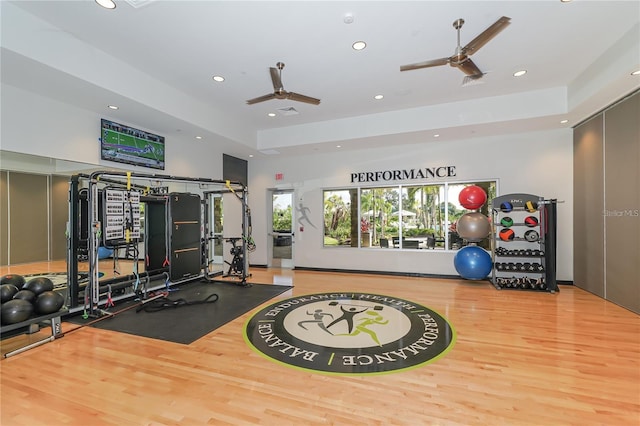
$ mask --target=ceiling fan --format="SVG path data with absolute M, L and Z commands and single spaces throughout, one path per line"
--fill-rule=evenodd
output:
M 286 99 L 316 105 L 320 104 L 320 99 L 318 99 L 293 92 L 289 92 L 284 89 L 281 79 L 281 72 L 285 65 L 284 63 L 279 62 L 275 65 L 278 68 L 270 67 L 270 73 L 274 89 L 273 93 L 248 100 L 245 102 L 249 105 L 274 99 Z
M 484 74 L 469 57 L 478 51 L 482 47 L 510 24 L 511 18 L 503 16 L 474 39 L 465 46 L 461 48 L 460 39 L 460 30 L 465 21 L 461 18 L 454 21 L 453 26 L 457 31 L 457 46 L 454 55 L 449 57 L 411 64 L 401 66 L 399 71 L 406 71 L 449 64 L 451 66 L 459 69 L 466 74 L 465 80 L 470 79 L 475 80 L 481 78 Z

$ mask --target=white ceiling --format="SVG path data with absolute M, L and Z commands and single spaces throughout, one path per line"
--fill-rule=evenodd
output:
M 640 76 L 630 76 L 630 72 L 640 67 L 640 1 L 573 1 L 566 4 L 558 0 L 517 1 L 188 1 L 116 0 L 116 10 L 105 10 L 91 1 L 2 1 L 2 82 L 34 91 L 86 108 L 107 117 L 166 135 L 202 135 L 205 143 L 223 140 L 233 142 L 241 155 L 267 153 L 294 154 L 333 150 L 338 143 L 346 150 L 391 143 L 425 143 L 438 133 L 441 140 L 571 126 L 609 103 L 640 87 Z M 485 75 L 480 84 L 462 86 L 463 72 L 448 66 L 400 72 L 400 65 L 452 56 L 457 43 L 453 20 L 464 18 L 460 44 L 465 45 L 503 15 L 511 18 L 511 24 L 471 57 Z M 282 78 L 284 89 L 322 99 L 318 106 L 284 100 L 247 105 L 246 100 L 273 92 L 269 71 L 278 62 L 285 62 Z M 357 39 L 367 42 L 367 49 L 357 52 L 350 47 Z M 299 114 L 283 115 L 277 110 L 293 107 Z M 514 71 L 528 69 L 525 77 L 513 78 Z M 224 83 L 213 82 L 212 75 L 224 75 Z M 118 112 L 105 109 L 108 103 L 120 106 Z M 345 23 L 345 15 L 353 16 L 353 23 Z M 373 100 L 376 94 L 384 94 L 384 100 Z M 571 120 L 568 124 L 558 124 L 565 117 Z

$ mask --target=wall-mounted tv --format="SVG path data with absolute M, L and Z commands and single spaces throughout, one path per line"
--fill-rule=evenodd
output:
M 237 158 L 227 154 L 223 154 L 223 179 L 241 183 L 246 186 L 248 185 L 248 162 L 245 160 Z
M 100 139 L 101 151 L 101 159 L 138 166 L 164 170 L 165 168 L 165 138 L 142 130 L 137 129 L 105 119 L 101 119 L 101 135 Z

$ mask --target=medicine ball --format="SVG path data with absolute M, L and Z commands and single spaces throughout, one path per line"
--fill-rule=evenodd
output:
M 15 285 L 11 284 L 2 284 L 0 287 L 0 295 L 1 303 L 4 303 L 12 299 L 13 299 L 14 295 L 19 291 L 17 287 Z
M 527 216 L 524 221 L 525 224 L 530 227 L 533 227 L 538 225 L 538 219 L 534 216 Z
M 23 287 L 23 289 L 31 290 L 37 296 L 42 293 L 46 291 L 52 291 L 54 287 L 53 282 L 49 278 L 43 277 L 35 277 L 26 282 L 26 283 Z
M 43 315 L 54 313 L 60 310 L 64 303 L 64 297 L 58 293 L 54 291 L 46 291 L 38 295 L 34 304 L 37 313 Z
M 513 207 L 511 203 L 509 202 L 503 202 L 502 204 L 501 202 L 500 209 L 504 212 L 511 212 L 513 209 Z
M 26 300 L 30 303 L 33 303 L 36 299 L 36 295 L 33 291 L 25 289 L 21 289 L 23 290 L 20 290 L 15 294 L 13 298 L 16 299 L 21 299 Z
M 502 229 L 499 233 L 499 237 L 504 241 L 510 241 L 514 239 L 515 235 L 514 231 L 513 230 L 509 228 L 504 228 L 506 229 Z
M 501 225 L 505 227 L 509 227 L 513 225 L 513 219 L 510 217 L 506 216 L 501 219 Z
M 25 279 L 23 276 L 15 274 L 8 274 L 0 278 L 0 284 L 11 284 L 15 286 L 19 289 L 21 289 L 25 283 Z
M 34 310 L 34 306 L 28 301 L 21 299 L 13 299 L 2 304 L 0 315 L 2 324 L 6 325 L 18 323 L 27 320 L 32 314 Z
M 525 204 L 525 206 L 526 210 L 532 213 L 536 211 L 538 207 L 537 203 L 534 201 L 527 201 Z
M 524 237 L 527 241 L 533 242 L 538 241 L 539 237 L 539 235 L 537 231 L 533 230 L 529 230 L 525 232 Z

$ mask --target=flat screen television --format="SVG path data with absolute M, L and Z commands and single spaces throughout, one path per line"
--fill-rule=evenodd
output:
M 137 129 L 105 119 L 101 119 L 101 135 L 100 139 L 101 151 L 101 159 L 116 162 L 138 166 L 163 170 L 165 169 L 165 138 L 142 130 Z
M 223 154 L 223 179 L 236 182 L 239 182 L 246 186 L 248 185 L 248 162 L 245 160 L 237 158 L 227 154 Z

